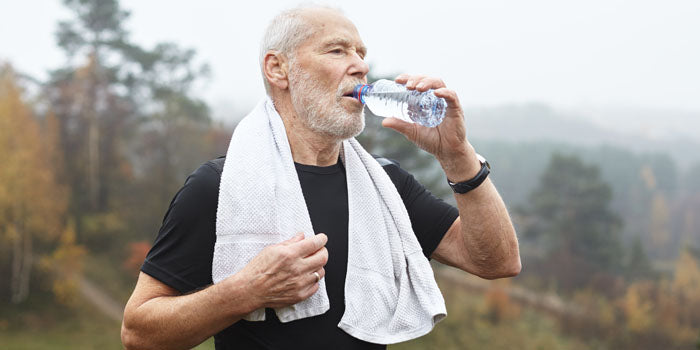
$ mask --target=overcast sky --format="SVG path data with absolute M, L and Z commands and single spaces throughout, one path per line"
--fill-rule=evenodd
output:
M 487 106 L 508 103 L 539 102 L 566 108 L 589 105 L 673 109 L 700 113 L 700 0 L 636 1 L 606 0 L 571 1 L 551 0 L 505 1 L 376 1 L 357 0 L 322 2 L 340 7 L 357 26 L 369 51 L 367 59 L 377 74 L 418 73 L 438 76 L 459 93 L 461 101 L 467 106 Z M 248 110 L 264 93 L 258 69 L 258 44 L 265 26 L 274 14 L 299 2 L 293 1 L 226 1 L 122 0 L 122 6 L 133 13 L 126 25 L 134 41 L 148 47 L 159 41 L 171 41 L 197 50 L 199 60 L 211 64 L 212 77 L 201 94 L 214 108 L 218 117 L 233 110 Z M 61 65 L 65 59 L 55 45 L 54 33 L 57 21 L 69 15 L 58 0 L 0 0 L 0 60 L 8 60 L 18 69 L 45 80 L 47 70 Z

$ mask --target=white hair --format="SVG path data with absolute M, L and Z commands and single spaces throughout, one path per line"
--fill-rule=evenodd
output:
M 323 9 L 335 11 L 342 14 L 340 9 L 328 6 L 307 3 L 282 12 L 272 19 L 267 28 L 261 41 L 259 59 L 261 71 L 266 92 L 270 94 L 270 85 L 264 73 L 264 58 L 269 51 L 276 51 L 287 56 L 291 65 L 294 60 L 297 48 L 302 43 L 314 33 L 314 28 L 308 24 L 307 19 L 303 15 L 307 10 L 314 9 Z

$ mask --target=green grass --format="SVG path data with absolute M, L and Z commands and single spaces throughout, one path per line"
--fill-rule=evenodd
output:
M 120 323 L 111 320 L 103 316 L 90 306 L 83 305 L 71 311 L 65 310 L 57 306 L 48 308 L 44 312 L 26 311 L 14 316 L 11 321 L 3 322 L 4 326 L 0 331 L 0 342 L 2 349 L 14 350 L 31 349 L 54 349 L 58 350 L 69 349 L 122 349 L 120 338 Z
M 56 305 L 46 308 L 44 313 L 26 310 L 10 317 L 0 318 L 0 350 L 39 350 L 43 349 L 60 350 L 86 350 L 97 349 L 102 350 L 123 349 L 120 338 L 120 332 L 121 324 L 107 318 L 91 306 L 83 305 L 71 310 Z M 194 349 L 203 350 L 214 350 L 213 337 Z M 8 315 L 4 311 L 2 315 Z

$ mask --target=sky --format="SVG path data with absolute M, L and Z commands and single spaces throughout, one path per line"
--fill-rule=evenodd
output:
M 465 108 L 537 102 L 556 107 L 604 106 L 678 110 L 700 114 L 700 0 L 637 1 L 605 0 L 572 1 L 550 0 L 510 1 L 441 1 L 397 1 L 358 0 L 316 2 L 339 7 L 356 25 L 369 51 L 366 59 L 375 74 L 393 76 L 402 72 L 437 76 L 458 93 Z M 210 79 L 197 93 L 211 105 L 216 117 L 228 119 L 251 108 L 264 94 L 258 63 L 258 45 L 267 24 L 277 12 L 297 5 L 297 1 L 241 1 L 122 0 L 122 7 L 132 12 L 126 26 L 136 43 L 149 47 L 158 42 L 168 41 L 197 50 L 198 61 L 208 63 L 213 71 Z M 69 18 L 69 13 L 58 0 L 0 0 L 0 60 L 10 61 L 15 68 L 40 79 L 45 79 L 47 70 L 60 66 L 66 59 L 55 44 L 54 34 L 58 20 Z

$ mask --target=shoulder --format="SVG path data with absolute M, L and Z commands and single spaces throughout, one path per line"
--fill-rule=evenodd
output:
M 400 167 L 399 162 L 393 159 L 388 158 L 376 155 L 372 155 L 375 159 L 382 167 L 387 174 L 400 192 L 404 188 L 406 183 L 412 176 L 412 175 Z
M 400 166 L 399 162 L 393 159 L 388 158 L 373 154 L 372 155 L 377 162 L 384 168 L 388 166 L 400 167 Z
M 226 157 L 224 156 L 220 156 L 220 157 L 208 161 L 203 164 L 200 167 L 196 172 L 201 169 L 203 170 L 201 171 L 214 171 L 220 177 L 222 172 Z
M 193 172 L 189 175 L 186 184 L 190 182 L 194 182 L 196 184 L 206 184 L 214 182 L 218 183 L 220 180 L 225 160 L 225 156 L 222 156 L 215 159 L 210 160 L 206 162 L 201 165 Z
M 194 203 L 212 198 L 215 203 L 218 194 L 222 171 L 225 157 L 220 157 L 215 159 L 205 162 L 192 172 L 187 178 L 180 191 L 176 194 L 175 202 L 182 202 L 182 200 Z

